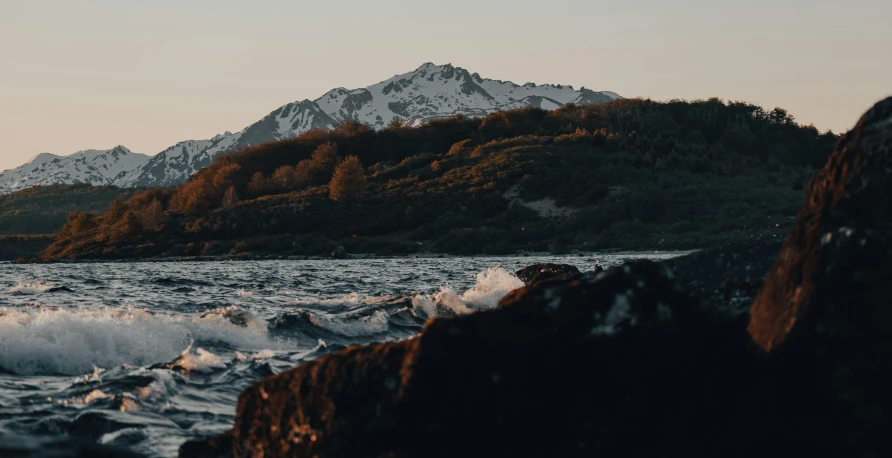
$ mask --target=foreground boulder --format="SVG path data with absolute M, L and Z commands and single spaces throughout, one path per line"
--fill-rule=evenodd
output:
M 399 342 L 350 348 L 261 381 L 240 396 L 235 427 L 223 436 L 184 445 L 180 456 L 323 457 L 571 456 L 775 456 L 786 453 L 817 453 L 831 450 L 840 437 L 828 435 L 845 419 L 834 402 L 824 402 L 812 389 L 802 390 L 808 376 L 776 367 L 749 340 L 743 319 L 703 308 L 669 278 L 665 267 L 649 262 L 640 262 L 602 272 L 544 281 L 511 293 L 498 308 L 459 318 L 432 320 L 417 338 Z M 780 373 L 783 384 L 765 383 Z
M 752 318 L 749 328 L 755 341 L 766 350 L 774 349 L 798 333 L 808 333 L 819 326 L 834 339 L 858 339 L 888 336 L 892 329 L 892 264 L 892 146 L 892 98 L 888 98 L 866 113 L 853 130 L 841 138 L 837 150 L 828 163 L 811 181 L 806 203 L 779 254 L 752 309 Z
M 530 265 L 519 270 L 514 274 L 527 285 L 540 281 L 563 276 L 579 274 L 580 272 L 578 268 L 572 265 L 548 263 Z
M 850 434 L 864 447 L 884 447 L 887 452 L 892 449 L 892 439 L 887 436 L 892 420 L 892 268 L 892 97 L 879 103 L 864 115 L 852 131 L 842 137 L 827 165 L 811 181 L 806 203 L 752 306 L 749 330 L 760 347 L 780 358 L 812 359 L 817 376 L 833 379 L 835 394 L 848 400 L 857 414 L 856 421 L 847 426 Z

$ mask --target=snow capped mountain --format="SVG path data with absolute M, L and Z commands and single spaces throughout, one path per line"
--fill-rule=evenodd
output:
M 192 140 L 181 142 L 146 160 L 130 162 L 130 168 L 115 169 L 124 172 L 113 176 L 111 181 L 101 181 L 108 176 L 93 172 L 88 175 L 91 183 L 110 183 L 125 187 L 152 186 L 168 186 L 184 183 L 192 174 L 211 163 L 218 154 L 266 142 L 291 138 L 313 129 L 331 129 L 343 121 L 352 120 L 369 124 L 380 129 L 395 120 L 415 126 L 429 120 L 461 114 L 468 116 L 482 116 L 498 111 L 529 106 L 551 110 L 571 104 L 580 105 L 602 103 L 621 98 L 615 93 L 593 91 L 585 88 L 575 89 L 571 86 L 527 83 L 523 85 L 483 78 L 460 67 L 427 63 L 413 71 L 399 75 L 365 88 L 349 90 L 344 88 L 333 89 L 317 99 L 292 102 L 273 111 L 255 123 L 236 133 L 227 132 L 207 140 Z M 71 172 L 56 174 L 49 169 L 34 168 L 33 164 L 44 156 L 69 163 L 74 156 L 60 158 L 51 155 L 41 155 L 24 166 L 0 175 L 0 193 L 4 188 L 17 189 L 57 179 L 69 179 L 73 181 L 82 175 Z M 26 178 L 20 177 L 20 170 L 31 171 Z
M 82 183 L 96 185 L 105 185 L 114 184 L 116 180 L 146 161 L 150 156 L 134 153 L 121 145 L 108 150 L 83 150 L 68 156 L 62 157 L 47 153 L 37 155 L 24 165 L 0 173 L 0 193 L 7 193 L 37 185 L 66 184 Z
M 208 140 L 190 140 L 181 142 L 148 159 L 118 178 L 115 182 L 120 187 L 131 187 L 168 186 L 185 182 L 192 173 L 209 164 L 212 160 L 209 151 L 215 144 L 223 141 L 228 136 L 232 134 L 227 133 Z M 232 145 L 226 145 L 227 148 Z
M 577 91 L 571 86 L 526 84 L 521 86 L 514 83 L 481 78 L 477 73 L 471 74 L 464 69 L 450 65 L 438 66 L 431 63 L 426 63 L 414 71 L 394 77 L 363 89 L 349 90 L 340 88 L 330 91 L 315 101 L 326 113 L 338 120 L 357 120 L 380 128 L 395 119 L 415 125 L 433 119 L 460 114 L 471 116 L 482 116 L 497 111 L 526 106 L 533 106 L 548 109 L 558 108 L 570 103 L 585 104 L 606 102 L 620 97 L 615 93 L 596 92 L 583 88 Z
M 324 112 L 313 102 L 307 100 L 284 105 L 252 125 L 237 133 L 226 132 L 208 140 L 193 140 L 181 142 L 163 151 L 118 180 L 116 184 L 122 187 L 170 186 L 184 183 L 194 173 L 210 164 L 217 155 L 244 147 L 292 137 L 313 129 L 330 129 L 336 126 L 339 122 Z

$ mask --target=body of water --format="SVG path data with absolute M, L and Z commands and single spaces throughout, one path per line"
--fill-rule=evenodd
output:
M 149 456 L 171 457 L 185 440 L 221 433 L 232 427 L 238 395 L 253 382 L 348 345 L 406 339 L 418 333 L 429 316 L 471 313 L 477 309 L 494 307 L 505 294 L 523 284 L 511 273 L 527 265 L 543 262 L 571 263 L 586 272 L 599 263 L 606 268 L 629 259 L 666 259 L 677 253 L 642 253 L 578 257 L 502 257 L 180 263 L 128 263 L 25 265 L 0 264 L 0 440 L 23 435 L 69 435 L 121 446 Z

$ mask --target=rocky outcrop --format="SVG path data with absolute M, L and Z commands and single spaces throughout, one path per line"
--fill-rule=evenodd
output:
M 758 346 L 777 357 L 812 360 L 818 376 L 833 380 L 833 394 L 846 399 L 857 416 L 847 430 L 863 448 L 892 450 L 892 440 L 888 436 L 892 419 L 892 358 L 892 182 L 892 97 L 875 105 L 840 142 L 824 169 L 811 180 L 806 203 L 752 306 L 749 330 Z
M 835 339 L 863 339 L 866 333 L 880 335 L 892 332 L 892 291 L 886 279 L 892 278 L 892 159 L 892 98 L 888 98 L 867 112 L 852 131 L 844 136 L 825 168 L 812 179 L 805 206 L 800 213 L 796 224 L 783 246 L 752 309 L 752 318 L 749 327 L 755 341 L 768 352 L 798 333 L 809 333 L 818 326 Z
M 541 279 L 506 296 L 498 308 L 456 318 L 430 320 L 419 336 L 404 341 L 349 348 L 261 381 L 240 396 L 235 427 L 224 436 L 184 445 L 180 456 L 291 457 L 618 456 L 755 457 L 803 456 L 876 457 L 892 451 L 891 397 L 888 388 L 892 382 L 892 295 L 889 290 L 892 232 L 890 220 L 892 101 L 878 103 L 844 139 L 822 172 L 812 181 L 806 205 L 763 284 L 761 278 L 775 247 L 758 243 L 729 247 L 667 263 L 635 262 L 609 270 Z M 744 305 L 756 294 L 750 314 Z
M 723 310 L 732 315 L 746 315 L 768 272 L 781 245 L 781 241 L 744 241 L 695 252 L 691 254 L 661 262 L 672 272 L 674 280 L 682 287 L 694 294 L 711 307 Z
M 580 272 L 578 268 L 572 265 L 548 263 L 530 265 L 517 271 L 515 275 L 527 285 L 540 281 L 552 278 L 563 276 L 579 274 Z

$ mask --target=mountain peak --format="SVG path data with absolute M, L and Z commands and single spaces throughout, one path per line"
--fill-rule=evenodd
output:
M 82 150 L 68 156 L 59 156 L 48 153 L 41 153 L 22 166 L 0 173 L 0 192 L 11 192 L 37 185 L 66 184 L 82 183 L 96 185 L 105 185 L 112 184 L 116 178 L 124 172 L 134 169 L 149 159 L 148 156 L 134 153 L 122 145 L 106 150 Z
M 45 153 L 40 153 L 31 158 L 26 164 L 51 160 L 60 157 L 50 153 L 43 152 Z
M 111 150 L 85 150 L 70 156 L 60 157 L 44 153 L 18 169 L 0 174 L 0 191 L 51 182 L 55 183 L 86 182 L 96 184 L 112 183 L 121 186 L 168 186 L 183 183 L 196 171 L 208 165 L 220 154 L 260 143 L 291 138 L 313 129 L 331 129 L 348 120 L 363 122 L 375 128 L 383 128 L 395 119 L 410 125 L 418 125 L 431 120 L 460 114 L 471 117 L 484 116 L 493 112 L 524 107 L 554 109 L 569 104 L 603 103 L 621 97 L 611 92 L 596 92 L 583 88 L 577 91 L 571 86 L 527 83 L 521 86 L 509 81 L 489 79 L 448 62 L 442 65 L 426 62 L 414 70 L 363 88 L 349 89 L 342 87 L 333 88 L 315 100 L 299 100 L 283 105 L 241 131 L 233 133 L 227 131 L 210 139 L 179 142 L 151 158 L 133 152 L 120 144 Z M 50 165 L 37 168 L 38 162 Z
M 439 70 L 441 67 L 431 62 L 425 62 L 417 68 L 414 72 L 420 72 L 434 70 Z

